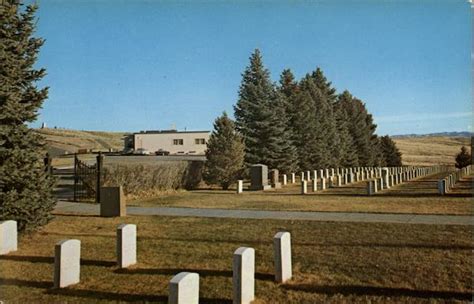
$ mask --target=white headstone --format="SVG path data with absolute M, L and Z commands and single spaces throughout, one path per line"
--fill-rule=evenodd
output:
M 291 182 L 292 184 L 296 183 L 296 178 L 295 173 L 291 173 Z
M 282 176 L 282 183 L 283 185 L 287 185 L 287 176 L 288 175 L 284 174 Z
M 8 221 L 4 221 L 0 222 L 0 255 L 3 255 L 17 250 L 17 222 L 13 220 L 6 220 Z
M 255 252 L 253 248 L 244 247 L 240 247 L 234 252 L 233 261 L 233 304 L 247 304 L 252 302 L 255 298 L 254 294 L 255 282 L 254 276 L 255 270 Z
M 54 275 L 54 288 L 61 288 L 78 283 L 79 283 L 80 279 L 80 260 L 81 242 L 78 240 L 73 239 L 69 240 L 65 240 L 61 241 L 55 245 Z
M 239 194 L 243 192 L 243 180 L 238 180 L 237 183 L 237 194 Z
M 116 246 L 118 267 L 125 268 L 131 265 L 136 264 L 137 260 L 136 255 L 137 247 L 136 240 L 137 238 L 136 225 L 132 224 L 122 224 L 117 227 L 117 242 Z
M 168 304 L 199 304 L 199 277 L 198 273 L 182 272 L 172 278 L 169 283 L 169 293 Z
M 283 283 L 288 280 L 292 278 L 292 269 L 291 246 L 291 236 L 289 232 L 278 232 L 274 237 L 274 247 L 275 269 L 275 280 L 280 283 Z
M 320 180 L 321 184 L 321 190 L 325 190 L 326 188 L 326 180 L 325 178 L 321 178 Z
M 317 192 L 317 179 L 313 179 L 312 182 L 312 190 L 313 192 Z
M 307 182 L 308 181 L 305 180 L 301 181 L 301 194 L 307 194 Z

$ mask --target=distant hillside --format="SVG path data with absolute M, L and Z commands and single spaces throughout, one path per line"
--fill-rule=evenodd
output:
M 469 147 L 470 145 L 470 136 L 434 136 L 436 135 L 422 136 L 418 135 L 413 137 L 407 136 L 393 138 L 402 154 L 402 160 L 404 165 L 426 165 L 441 164 L 454 165 L 455 161 L 455 156 L 463 145 Z
M 46 128 L 42 129 L 36 129 L 37 132 L 43 135 L 46 139 L 48 150 L 51 155 L 55 155 L 64 154 L 65 152 L 74 153 L 81 149 L 107 150 L 109 149 L 122 150 L 124 145 L 123 140 L 125 133 L 119 132 L 82 131 L 65 129 L 57 129 Z
M 461 132 L 459 133 L 437 133 L 440 134 L 449 134 L 449 136 L 432 134 L 424 135 L 405 135 L 392 137 L 402 153 L 403 165 L 422 165 L 445 164 L 454 165 L 454 157 L 459 152 L 461 145 L 470 146 L 470 132 Z M 47 143 L 48 149 L 52 155 L 64 154 L 64 152 L 73 153 L 80 149 L 108 150 L 110 148 L 117 150 L 123 150 L 123 138 L 126 133 L 116 132 L 81 131 L 65 129 L 53 129 L 46 128 L 35 130 L 44 135 Z
M 414 134 L 394 135 L 390 137 L 394 138 L 398 138 L 417 137 L 470 137 L 474 135 L 474 133 L 465 131 L 463 132 L 442 132 L 438 133 L 422 134 Z

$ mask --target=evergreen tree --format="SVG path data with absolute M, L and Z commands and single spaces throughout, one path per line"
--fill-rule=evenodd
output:
M 332 87 L 332 84 L 325 76 L 319 67 L 310 75 L 319 92 L 317 97 L 313 97 L 317 113 L 317 116 L 320 121 L 321 127 L 325 132 L 321 135 L 322 144 L 328 149 L 327 158 L 327 163 L 323 166 L 328 167 L 335 167 L 339 166 L 339 151 L 341 143 L 341 139 L 336 122 L 336 117 L 334 111 L 334 105 L 337 99 L 336 89 Z
M 243 136 L 246 148 L 245 161 L 247 165 L 261 163 L 275 169 L 279 169 L 283 171 L 288 170 L 287 155 L 292 150 L 290 136 L 286 131 L 286 119 L 280 96 L 270 79 L 269 71 L 264 67 L 260 52 L 257 48 L 250 58 L 250 64 L 244 71 L 241 85 L 239 91 L 239 99 L 237 103 L 234 107 L 236 122 L 236 128 Z
M 45 154 L 43 138 L 28 127 L 28 123 L 35 121 L 37 114 L 48 94 L 47 88 L 38 89 L 35 84 L 43 78 L 46 73 L 44 69 L 36 69 L 35 65 L 40 47 L 45 43 L 43 39 L 34 37 L 36 5 L 29 5 L 24 8 L 14 0 L 4 0 L 0 6 L 0 127 L 0 220 L 17 220 L 19 230 L 30 230 L 47 223 L 51 218 L 51 212 L 55 204 L 52 192 L 54 181 L 45 171 L 43 163 L 43 158 Z
M 280 79 L 280 85 L 278 88 L 279 97 L 276 109 L 278 117 L 283 121 L 285 128 L 284 136 L 283 140 L 286 144 L 286 151 L 283 153 L 280 167 L 283 173 L 290 173 L 298 170 L 298 159 L 297 150 L 295 144 L 296 139 L 294 132 L 294 117 L 295 109 L 294 110 L 295 101 L 294 100 L 298 91 L 298 86 L 293 74 L 288 68 L 282 72 Z
M 338 165 L 342 167 L 355 167 L 359 166 L 358 159 L 357 151 L 355 146 L 354 141 L 349 130 L 349 116 L 343 108 L 342 105 L 345 102 L 351 102 L 352 96 L 348 91 L 344 91 L 341 95 L 338 96 L 338 99 L 334 106 L 335 117 L 337 126 L 337 130 L 339 142 L 339 146 L 336 150 L 335 155 L 338 160 Z
M 457 154 L 455 159 L 456 163 L 455 166 L 460 169 L 468 166 L 472 164 L 471 153 L 469 153 L 469 152 L 465 146 L 461 146 L 461 151 Z
M 364 103 L 358 99 L 353 97 L 352 99 L 341 99 L 341 106 L 347 114 L 348 118 L 348 128 L 353 140 L 357 152 L 358 162 L 359 166 L 376 166 L 380 164 L 380 150 L 378 138 L 375 134 L 376 126 L 373 122 L 372 116 L 368 113 Z
M 393 167 L 402 166 L 402 159 L 401 155 L 402 155 L 398 149 L 394 141 L 387 135 L 385 136 L 380 137 L 380 144 L 383 157 L 385 164 L 385 166 Z
M 235 124 L 224 111 L 222 116 L 217 118 L 214 123 L 214 130 L 211 135 L 207 144 L 205 169 L 203 177 L 206 182 L 210 184 L 219 184 L 223 189 L 227 189 L 233 183 L 242 175 L 244 166 L 245 147 L 241 135 L 235 131 Z
M 298 154 L 301 170 L 309 170 L 317 168 L 328 168 L 331 163 L 331 152 L 328 145 L 327 134 L 325 129 L 326 117 L 325 119 L 327 105 L 324 100 L 321 90 L 319 90 L 311 77 L 308 73 L 299 84 L 299 93 L 296 99 L 295 128 L 297 142 L 296 146 L 298 150 Z

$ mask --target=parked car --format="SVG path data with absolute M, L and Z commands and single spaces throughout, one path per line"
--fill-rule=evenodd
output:
M 160 156 L 166 156 L 170 154 L 170 152 L 168 151 L 162 150 L 164 149 L 160 149 L 157 151 L 155 151 L 155 155 Z
M 134 154 L 134 149 L 132 148 L 127 148 L 122 151 L 122 155 L 130 155 Z
M 136 150 L 134 152 L 135 155 L 150 155 L 151 153 L 151 152 L 143 148 L 140 148 Z

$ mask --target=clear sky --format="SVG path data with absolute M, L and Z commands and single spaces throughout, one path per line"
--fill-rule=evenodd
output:
M 177 128 L 190 130 L 211 129 L 213 120 L 224 111 L 232 115 L 243 70 L 248 64 L 248 57 L 255 48 L 259 48 L 274 81 L 278 81 L 279 75 L 284 68 L 291 68 L 298 78 L 320 66 L 339 92 L 346 89 L 365 102 L 378 125 L 377 134 L 398 134 L 472 130 L 472 71 L 471 64 L 472 30 L 470 5 L 466 0 L 424 1 L 228 1 L 145 1 L 103 0 L 87 1 L 39 0 L 38 35 L 47 39 L 40 53 L 39 64 L 47 69 L 48 75 L 40 84 L 50 86 L 50 93 L 35 127 L 44 122 L 49 126 L 88 130 L 133 131 L 155 129 L 168 129 L 174 124 Z

